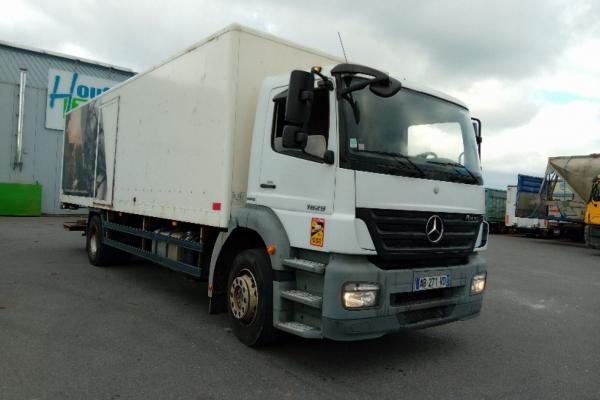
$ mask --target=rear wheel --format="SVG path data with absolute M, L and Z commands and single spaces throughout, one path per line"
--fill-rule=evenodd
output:
M 100 215 L 94 215 L 89 218 L 86 234 L 86 249 L 90 263 L 95 266 L 105 266 L 110 265 L 116 262 L 120 253 L 118 250 L 104 244 L 103 239 L 102 221 Z
M 273 274 L 270 261 L 265 251 L 261 249 L 249 249 L 242 252 L 235 257 L 230 271 L 227 288 L 228 312 L 232 325 L 232 329 L 238 339 L 248 346 L 256 346 L 268 344 L 276 339 L 278 332 L 273 325 Z

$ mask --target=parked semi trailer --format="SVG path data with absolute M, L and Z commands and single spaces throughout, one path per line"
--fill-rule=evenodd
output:
M 508 193 L 504 190 L 500 190 L 488 188 L 485 188 L 485 220 L 489 223 L 490 232 L 504 233 L 505 229 L 506 199 Z
M 595 181 L 600 173 L 600 155 L 593 154 L 581 156 L 571 156 L 549 157 L 543 185 L 540 191 L 540 196 L 547 206 L 548 218 L 551 222 L 557 225 L 561 235 L 590 243 L 593 216 L 595 212 L 593 202 L 593 193 Z
M 407 328 L 421 328 L 474 317 L 480 312 L 486 279 L 486 265 L 479 252 L 486 248 L 488 227 L 484 220 L 484 192 L 478 153 L 481 123 L 472 120 L 465 104 L 449 96 L 395 79 L 376 69 L 342 62 L 336 58 L 234 24 L 145 73 L 139 74 L 66 115 L 61 203 L 67 208 L 88 207 L 86 246 L 90 264 L 101 266 L 115 263 L 125 252 L 208 281 L 209 312 L 228 312 L 237 338 L 249 345 L 267 344 L 282 330 L 302 337 L 350 340 L 372 338 Z
M 518 208 L 519 191 L 517 185 L 512 185 L 507 187 L 506 205 L 505 228 L 511 232 L 517 232 L 531 234 L 545 234 L 548 229 L 548 220 L 541 218 L 525 217 L 519 216 L 517 212 Z

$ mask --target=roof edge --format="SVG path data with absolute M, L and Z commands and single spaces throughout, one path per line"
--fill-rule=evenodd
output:
M 150 72 L 166 64 L 171 61 L 180 57 L 225 34 L 231 32 L 243 32 L 275 42 L 299 49 L 306 52 L 309 52 L 322 57 L 341 62 L 341 58 L 325 52 L 305 46 L 295 42 L 287 40 L 269 33 L 264 32 L 241 24 L 237 22 L 234 22 L 198 41 L 169 57 L 152 66 L 148 69 L 140 73 L 140 75 Z
M 4 46 L 35 53 L 39 53 L 44 54 L 50 56 L 78 62 L 102 67 L 109 69 L 135 74 L 136 72 L 129 68 L 117 66 L 115 65 L 84 58 L 80 57 L 73 56 L 63 53 L 47 50 L 42 49 L 30 46 L 23 45 L 0 40 L 0 46 Z

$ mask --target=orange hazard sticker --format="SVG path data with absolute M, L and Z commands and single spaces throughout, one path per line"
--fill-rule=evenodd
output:
M 310 245 L 321 247 L 323 247 L 324 243 L 325 227 L 325 218 L 311 218 L 310 235 Z

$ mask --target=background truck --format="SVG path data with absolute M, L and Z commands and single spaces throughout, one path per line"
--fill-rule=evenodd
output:
M 485 219 L 489 225 L 490 232 L 504 233 L 505 229 L 506 201 L 507 194 L 505 190 L 500 190 L 488 188 L 485 188 Z
M 519 187 L 515 185 L 507 186 L 506 205 L 505 226 L 509 231 L 530 234 L 542 234 L 547 231 L 548 225 L 548 221 L 544 218 L 524 217 L 517 215 L 519 194 Z M 523 205 L 520 209 L 523 210 Z M 532 211 L 535 207 L 533 205 Z M 526 215 L 531 215 L 527 213 Z
M 538 177 L 519 174 L 517 178 L 517 186 L 515 212 L 515 216 L 522 218 L 544 218 L 546 215 L 545 204 L 540 203 L 539 193 L 542 185 L 543 179 L 542 177 Z
M 587 246 L 598 249 L 600 246 L 600 174 L 594 178 L 586 210 L 585 219 L 585 241 Z
M 592 198 L 594 181 L 600 173 L 600 155 L 593 154 L 584 156 L 572 156 L 550 157 L 548 163 L 543 184 L 540 190 L 540 200 L 546 205 L 548 213 L 548 220 L 557 222 L 562 237 L 566 236 L 581 241 L 585 240 L 589 243 L 592 216 L 595 214 L 594 210 L 590 213 L 590 207 L 594 208 Z
M 454 98 L 397 80 L 375 69 L 341 62 L 338 58 L 233 24 L 147 72 L 134 77 L 66 115 L 61 203 L 67 208 L 88 207 L 86 246 L 90 262 L 96 266 L 112 264 L 128 253 L 208 281 L 209 312 L 228 312 L 236 336 L 247 345 L 267 344 L 282 330 L 302 337 L 347 340 L 372 338 L 407 328 L 420 328 L 470 318 L 480 313 L 486 278 L 485 262 L 478 253 L 486 248 L 488 227 L 484 220 L 484 192 L 478 153 L 480 122 L 471 120 L 466 106 Z

